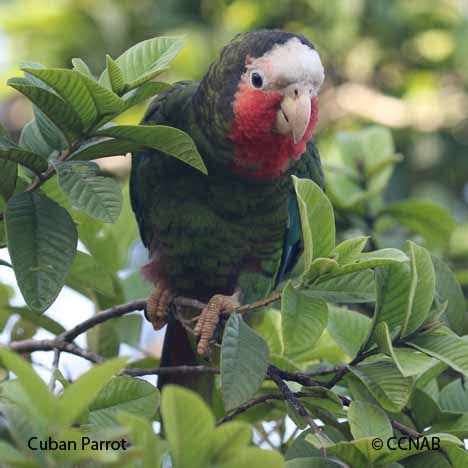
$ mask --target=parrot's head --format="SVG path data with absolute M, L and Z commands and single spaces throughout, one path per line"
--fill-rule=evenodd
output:
M 212 110 L 222 116 L 225 140 L 233 146 L 231 165 L 234 172 L 251 179 L 273 179 L 286 171 L 292 161 L 299 159 L 305 150 L 307 141 L 311 139 L 318 115 L 318 93 L 324 79 L 324 69 L 318 53 L 310 42 L 302 36 L 278 30 L 264 30 L 240 35 L 224 48 L 218 61 L 213 64 L 202 82 L 213 104 Z

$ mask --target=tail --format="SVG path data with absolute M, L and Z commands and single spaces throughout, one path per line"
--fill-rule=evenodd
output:
M 200 360 L 195 351 L 195 343 L 192 343 L 186 331 L 179 321 L 170 316 L 167 326 L 163 344 L 161 360 L 161 367 L 184 366 L 191 366 L 203 364 Z M 214 375 L 205 373 L 178 373 L 174 374 L 160 375 L 158 378 L 158 387 L 161 391 L 164 385 L 173 384 L 183 386 L 192 390 L 200 394 L 207 403 L 211 405 L 212 401 L 214 385 Z

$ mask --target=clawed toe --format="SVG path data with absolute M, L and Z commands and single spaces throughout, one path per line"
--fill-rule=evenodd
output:
M 239 306 L 239 292 L 237 292 L 231 296 L 227 296 L 218 294 L 213 296 L 201 313 L 194 330 L 194 334 L 200 337 L 197 349 L 198 354 L 203 355 L 208 351 L 209 345 L 209 341 L 212 337 L 216 329 L 219 319 L 221 313 L 231 312 Z
M 145 313 L 146 317 L 151 323 L 153 326 L 154 330 L 159 330 L 164 326 L 167 320 L 167 310 L 173 298 L 171 290 L 159 284 L 157 284 L 148 299 Z

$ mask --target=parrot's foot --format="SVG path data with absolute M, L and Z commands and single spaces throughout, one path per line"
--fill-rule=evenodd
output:
M 203 355 L 208 351 L 209 341 L 212 337 L 219 321 L 219 317 L 221 313 L 228 313 L 240 306 L 239 299 L 240 291 L 236 291 L 233 295 L 227 296 L 218 294 L 213 296 L 208 303 L 199 316 L 197 324 L 194 330 L 195 335 L 199 336 L 200 338 L 197 348 L 198 354 Z
M 149 322 L 150 321 L 153 326 L 154 330 L 159 330 L 166 324 L 167 318 L 167 310 L 173 298 L 171 290 L 158 283 L 153 290 L 147 301 L 145 315 Z

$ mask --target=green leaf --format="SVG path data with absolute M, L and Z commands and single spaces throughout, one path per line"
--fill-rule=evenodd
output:
M 351 357 L 355 357 L 365 341 L 371 325 L 371 320 L 363 314 L 348 309 L 335 307 L 336 306 L 328 305 L 328 330 L 331 336 L 337 343 L 343 351 L 347 353 Z
M 69 141 L 82 133 L 83 129 L 83 125 L 80 117 L 73 107 L 51 91 L 42 87 L 37 86 L 30 81 L 24 78 L 12 78 L 8 80 L 7 84 L 26 96 L 30 100 L 62 131 Z
M 130 48 L 115 60 L 116 64 L 120 67 L 126 85 L 126 89 L 132 89 L 150 80 L 166 69 L 169 64 L 179 52 L 182 46 L 182 39 L 175 37 L 158 37 L 143 41 Z M 109 72 L 107 68 L 101 76 L 99 82 L 104 85 L 109 85 Z
M 94 162 L 69 161 L 55 164 L 60 187 L 66 193 L 70 200 L 77 209 L 81 210 L 91 217 L 109 223 L 114 223 L 118 218 L 120 214 L 122 206 L 122 196 L 119 184 L 111 177 L 98 176 L 99 168 Z
M 284 344 L 281 329 L 281 324 L 282 320 L 281 313 L 279 310 L 271 308 L 264 308 L 253 311 L 249 315 L 248 323 L 266 342 L 271 353 L 274 354 L 283 355 L 284 349 Z
M 19 141 L 19 145 L 24 148 L 26 148 L 33 152 L 42 156 L 47 160 L 52 153 L 54 152 L 54 148 L 49 145 L 44 138 L 40 130 L 36 119 L 32 119 L 23 127 Z
M 381 322 L 386 322 L 392 337 L 399 330 L 404 322 L 407 313 L 408 303 L 408 299 L 410 295 L 412 281 L 410 265 L 406 263 L 398 263 L 376 270 L 377 297 L 374 316 L 374 328 Z
M 83 75 L 76 71 L 56 68 L 52 69 L 22 68 L 24 72 L 34 76 L 55 90 L 60 97 L 73 108 L 80 118 L 84 129 L 89 128 L 96 120 L 98 115 L 96 109 L 93 99 L 82 79 Z
M 305 294 L 320 298 L 328 302 L 343 303 L 361 303 L 374 302 L 376 297 L 375 288 L 374 274 L 371 269 L 355 272 L 329 279 L 324 280 L 320 278 L 311 285 L 307 285 L 304 290 Z
M 91 141 L 80 146 L 70 157 L 71 160 L 78 160 L 87 161 L 104 157 L 108 157 L 120 155 L 125 156 L 127 153 L 135 151 L 141 148 L 141 145 L 129 141 L 118 139 L 104 138 L 96 141 Z
M 152 81 L 148 81 L 137 88 L 130 91 L 123 96 L 124 106 L 125 110 L 130 108 L 145 101 L 150 98 L 167 90 L 172 87 L 169 83 Z
M 239 450 L 250 444 L 252 437 L 252 432 L 250 427 L 246 423 L 234 421 L 220 425 L 215 429 L 213 441 L 213 452 L 212 463 L 215 464 L 221 463 L 228 460 L 232 457 L 236 457 Z
M 110 55 L 106 55 L 107 72 L 111 88 L 115 93 L 119 94 L 124 90 L 125 84 L 122 72 L 118 64 L 114 61 Z
M 198 151 L 194 142 L 188 134 L 176 128 L 159 125 L 117 125 L 111 127 L 99 130 L 96 134 L 123 139 L 137 144 L 143 146 L 152 148 L 174 157 L 186 163 L 207 175 L 207 169 Z
M 36 121 L 37 127 L 44 141 L 49 147 L 58 152 L 64 150 L 67 146 L 67 139 L 63 131 L 36 106 L 33 106 L 34 120 Z M 69 139 L 74 137 L 69 135 L 68 135 Z M 50 157 L 51 153 L 49 153 L 48 158 Z
M 120 413 L 116 418 L 122 426 L 130 428 L 130 440 L 133 446 L 140 451 L 142 455 L 141 464 L 141 468 L 152 468 L 161 466 L 161 461 L 165 452 L 166 444 L 154 433 L 150 421 L 141 417 L 126 413 Z
M 465 340 L 455 335 L 444 334 L 437 330 L 437 331 L 416 336 L 407 342 L 408 345 L 417 349 L 445 363 L 452 368 L 468 376 L 468 341 Z
M 25 300 L 32 309 L 41 312 L 48 308 L 59 294 L 71 265 L 76 251 L 77 243 L 77 233 L 75 225 L 67 212 L 53 201 L 37 193 L 23 192 L 11 198 L 8 203 L 6 213 L 6 225 L 9 251 L 18 284 Z
M 304 236 L 304 255 L 311 257 L 306 262 L 306 272 L 309 268 L 313 258 L 328 257 L 335 246 L 335 223 L 332 205 L 320 187 L 311 180 L 307 179 L 299 179 L 293 175 L 293 182 L 298 200 L 301 219 L 301 223 Z M 311 239 L 307 241 L 306 236 L 309 231 Z M 312 249 L 310 253 L 306 254 L 308 249 Z M 309 247 L 305 242 L 309 242 Z M 320 223 L 316 222 L 319 218 Z
M 437 257 L 433 256 L 432 259 L 434 267 L 436 278 L 435 295 L 436 301 L 440 304 L 447 301 L 447 308 L 445 315 L 449 324 L 454 330 L 460 334 L 464 332 L 465 323 L 466 321 L 465 316 L 466 306 L 463 292 L 460 285 L 455 276 L 448 266 L 441 260 Z
M 65 280 L 66 285 L 84 294 L 86 294 L 88 290 L 94 291 L 109 297 L 113 297 L 115 294 L 115 290 L 112 275 L 105 269 L 103 265 L 99 263 L 90 255 L 78 251 L 71 266 L 70 270 Z
M 456 225 L 455 221 L 448 211 L 439 205 L 426 201 L 412 199 L 394 203 L 386 207 L 381 213 L 390 215 L 400 223 L 408 227 L 429 241 L 442 246 L 446 247 L 454 230 Z
M 93 79 L 82 75 L 81 77 L 89 92 L 94 102 L 98 115 L 107 117 L 107 120 L 124 111 L 124 101 L 117 95 L 103 86 L 99 84 Z
M 230 410 L 245 402 L 254 395 L 259 388 L 267 373 L 269 354 L 268 347 L 262 338 L 258 335 L 244 322 L 239 314 L 232 314 L 225 327 L 221 352 L 221 389 L 226 410 Z
M 40 174 L 48 169 L 48 162 L 43 156 L 22 148 L 14 144 L 7 141 L 0 137 L 0 159 L 18 163 L 30 169 L 37 174 Z
M 322 333 L 327 324 L 328 315 L 327 306 L 323 300 L 311 297 L 306 295 L 300 291 L 296 291 L 289 281 L 283 290 L 281 301 L 282 323 L 282 332 L 285 352 L 285 356 L 293 360 L 299 359 L 312 348 Z
M 75 70 L 83 75 L 88 77 L 94 79 L 94 77 L 91 72 L 88 66 L 82 59 L 78 58 L 74 58 L 71 60 L 74 70 Z
M 171 456 L 174 468 L 204 468 L 210 465 L 210 460 L 213 448 L 212 443 L 214 436 L 214 418 L 210 410 L 198 395 L 186 389 L 169 385 L 162 390 L 161 410 L 166 436 L 169 443 Z
M 0 458 L 6 466 L 17 467 L 33 467 L 38 466 L 27 457 L 11 445 L 4 441 L 0 440 Z
M 264 450 L 254 447 L 249 447 L 238 451 L 238 453 L 228 461 L 219 466 L 219 468 L 249 468 L 253 467 L 284 468 L 284 461 L 282 456 L 277 452 L 270 450 Z
M 92 402 L 96 399 L 98 394 L 111 379 L 115 375 L 124 368 L 127 361 L 126 358 L 117 358 L 108 361 L 93 368 L 84 374 L 72 384 L 66 388 L 58 401 L 58 424 L 62 426 L 66 426 L 75 422 L 79 416 L 83 414 Z
M 117 334 L 119 335 L 120 341 L 134 347 L 138 347 L 140 342 L 142 327 L 142 317 L 138 315 L 127 315 L 117 319 L 114 324 Z
M 374 362 L 364 363 L 350 367 L 350 371 L 363 383 L 371 394 L 385 410 L 392 412 L 399 412 L 406 404 L 410 396 L 412 385 L 412 379 L 404 377 L 395 365 L 390 359 L 384 359 Z
M 339 265 L 343 265 L 351 263 L 359 257 L 367 242 L 370 236 L 361 236 L 354 238 L 348 239 L 344 241 L 337 245 L 333 251 L 331 256 L 336 259 Z
M 20 319 L 16 321 L 10 333 L 10 340 L 15 341 L 31 339 L 37 332 L 37 328 L 34 323 L 24 319 L 20 318 Z
M 153 418 L 159 405 L 159 392 L 154 386 L 143 380 L 126 376 L 121 376 L 111 379 L 99 392 L 89 408 L 89 423 L 103 428 L 115 425 L 115 418 L 118 413 L 122 411 L 149 419 Z
M 378 437 L 384 440 L 386 440 L 393 436 L 393 432 L 392 427 L 388 418 L 384 411 L 380 408 L 378 406 L 360 401 L 353 401 L 349 407 L 348 412 L 348 417 L 351 433 L 354 439 L 359 439 L 369 437 Z
M 426 319 L 428 315 L 433 302 L 435 287 L 435 275 L 431 257 L 427 250 L 410 241 L 407 244 L 407 250 L 411 260 L 411 272 L 414 283 L 411 287 L 408 303 L 406 317 L 402 327 L 401 334 L 403 336 L 409 335 L 418 329 Z
M 16 185 L 18 167 L 16 163 L 4 159 L 0 159 L 0 195 L 7 199 L 14 193 Z
M 0 355 L 2 359 L 3 365 L 16 375 L 19 383 L 26 394 L 43 417 L 48 421 L 55 413 L 56 403 L 43 380 L 38 376 L 30 364 L 13 352 L 3 348 L 0 351 Z
M 0 310 L 4 311 L 9 316 L 17 314 L 23 319 L 33 323 L 37 326 L 42 328 L 48 331 L 53 334 L 57 335 L 65 331 L 64 327 L 59 323 L 43 314 L 44 315 L 39 315 L 31 310 L 27 307 L 21 307 L 5 306 L 0 308 Z
M 391 357 L 401 373 L 405 377 L 422 374 L 435 363 L 435 361 L 423 353 L 419 353 L 409 348 L 394 348 L 393 345 L 388 327 L 386 322 L 380 322 L 375 329 L 375 339 L 379 347 L 381 352 L 386 354 Z
M 297 458 L 287 461 L 284 468 L 341 468 L 345 466 L 341 462 L 326 458 L 320 457 L 309 457 L 305 458 Z
M 347 441 L 339 442 L 327 448 L 327 455 L 335 457 L 353 467 L 372 467 L 370 466 L 389 467 L 394 465 L 388 465 L 416 454 L 420 454 L 422 450 L 429 450 L 431 445 L 430 439 L 428 444 L 419 448 L 414 444 L 410 446 L 406 443 L 402 449 L 398 447 L 397 441 L 390 444 L 391 448 L 388 448 L 384 439 L 384 446 L 379 450 L 373 448 L 372 443 L 375 437 L 369 437 L 355 441 Z M 431 434 L 431 437 L 439 437 L 441 448 L 454 447 L 461 445 L 460 440 L 448 434 Z M 434 452 L 430 452 L 431 457 Z
M 403 263 L 408 261 L 408 257 L 400 250 L 392 248 L 386 248 L 370 252 L 366 252 L 359 255 L 350 263 L 345 264 L 339 268 L 338 272 L 332 273 L 333 276 L 342 275 L 371 268 L 374 268 L 397 263 Z
M 461 379 L 458 379 L 453 381 L 448 384 L 441 390 L 439 398 L 440 407 L 445 410 L 455 412 L 468 413 L 468 390 Z

